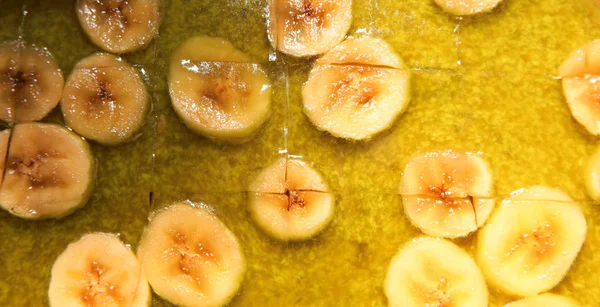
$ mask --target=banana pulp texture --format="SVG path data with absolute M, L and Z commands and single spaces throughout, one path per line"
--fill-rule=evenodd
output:
M 7 155 L 8 147 L 11 131 L 10 129 L 5 129 L 7 130 L 0 131 L 0 187 L 1 187 L 4 175 L 4 171 L 6 167 L 6 159 Z
M 169 90 L 173 106 L 176 113 L 187 127 L 193 131 L 208 138 L 237 143 L 249 141 L 271 114 L 271 82 L 259 64 L 251 64 L 249 56 L 233 47 L 230 43 L 222 39 L 201 36 L 191 38 L 180 45 L 172 56 L 170 64 L 169 79 Z
M 249 205 L 251 216 L 259 227 L 274 238 L 281 240 L 305 240 L 318 234 L 330 223 L 333 217 L 334 203 L 334 196 L 328 193 L 329 189 L 319 173 L 303 161 L 296 159 L 290 159 L 283 157 L 264 169 L 251 184 L 249 190 Z
M 158 295 L 176 305 L 200 307 L 205 306 L 223 306 L 236 294 L 243 280 L 246 264 L 240 245 L 235 235 L 213 214 L 206 208 L 196 207 L 183 203 L 178 203 L 158 212 L 150 218 L 150 222 L 144 231 L 138 249 L 138 255 L 145 273 L 153 289 Z
M 503 0 L 435 0 L 436 3 L 446 12 L 451 14 L 460 16 L 473 15 L 488 12 L 495 8 Z
M 514 193 L 500 204 L 485 227 L 479 231 L 477 241 L 477 261 L 489 283 L 503 292 L 517 296 L 532 296 L 551 289 L 564 278 L 580 250 L 585 239 L 587 227 L 581 208 L 560 190 L 542 186 L 534 186 Z
M 61 107 L 67 125 L 84 137 L 108 145 L 113 145 L 125 142 L 134 138 L 143 125 L 150 108 L 149 96 L 141 76 L 136 70 L 121 59 L 107 53 L 96 53 L 79 61 L 68 78 L 64 89 Z
M 268 37 L 273 47 L 286 54 L 298 57 L 314 56 L 325 52 L 343 40 L 350 27 L 352 20 L 352 0 L 274 0 L 270 3 L 268 24 Z
M 85 235 L 77 241 L 70 244 L 59 256 L 52 267 L 50 284 L 48 293 L 50 306 L 57 307 L 67 306 L 71 307 L 110 306 L 124 306 L 140 307 L 149 306 L 151 301 L 151 295 L 148 283 L 144 275 L 140 265 L 134 253 L 116 235 L 103 233 L 93 233 Z
M 588 193 L 595 201 L 600 201 L 600 147 L 598 147 L 593 154 L 589 159 L 585 167 L 584 174 L 584 182 Z
M 600 108 L 597 107 L 600 103 L 600 40 L 596 40 L 576 50 L 570 54 L 568 58 L 564 61 L 559 70 L 559 74 L 562 78 L 563 92 L 569 107 L 574 118 L 592 134 L 595 135 L 600 135 Z
M 0 45 L 0 120 L 7 122 L 13 122 L 20 123 L 41 120 L 59 103 L 63 89 L 64 81 L 62 72 L 48 50 L 34 45 L 26 45 L 21 42 L 13 42 Z
M 364 37 L 366 38 L 350 38 L 334 48 L 317 61 L 310 72 L 309 77 L 302 90 L 304 112 L 311 121 L 318 129 L 327 131 L 334 136 L 354 140 L 366 140 L 390 127 L 394 121 L 404 110 L 409 101 L 410 93 L 410 73 L 405 68 L 404 62 L 386 42 L 380 39 Z
M 411 223 L 425 233 L 432 236 L 453 238 L 465 236 L 481 227 L 492 213 L 495 202 L 493 198 L 493 180 L 491 171 L 488 164 L 479 156 L 473 153 L 467 153 L 450 150 L 431 152 L 416 156 L 405 167 L 399 191 L 403 198 L 404 211 Z
M 563 296 L 555 294 L 550 293 L 546 293 L 531 297 L 530 297 L 509 303 L 504 307 L 578 307 L 580 306 L 577 302 L 570 298 Z
M 79 21 L 83 29 L 92 41 L 96 45 L 109 52 L 116 53 L 125 53 L 137 50 L 149 44 L 158 33 L 161 20 L 161 0 L 77 0 L 76 5 L 76 10 Z
M 89 146 L 84 139 L 65 128 L 56 124 L 36 123 L 25 123 L 16 125 L 13 129 L 6 164 L 4 179 L 0 188 L 0 206 L 17 216 L 28 219 L 57 218 L 67 215 L 87 202 L 92 191 L 95 174 L 95 161 Z
M 384 285 L 384 291 L 390 306 L 397 307 L 449 306 L 458 307 L 483 307 L 488 306 L 488 290 L 483 275 L 471 257 L 464 251 L 450 241 L 428 237 L 424 237 L 415 239 L 402 248 L 393 258 L 388 270 Z

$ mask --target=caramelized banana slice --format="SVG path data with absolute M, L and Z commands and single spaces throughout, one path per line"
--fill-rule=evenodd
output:
M 564 96 L 574 118 L 589 131 L 592 135 L 600 135 L 600 108 L 597 107 L 600 102 L 600 40 L 596 40 L 570 53 L 568 58 L 564 61 L 559 70 L 559 74 L 563 77 L 562 82 Z
M 438 152 L 431 152 L 413 158 L 405 167 L 399 191 L 403 197 L 404 211 L 410 221 L 423 232 L 433 236 L 453 238 L 465 236 L 481 227 L 486 221 L 493 210 L 495 201 L 491 198 L 493 191 L 493 182 L 490 168 L 481 157 L 468 153 L 447 150 Z
M 333 219 L 334 199 L 333 195 L 328 192 L 328 187 L 318 172 L 301 160 L 282 158 L 263 170 L 251 184 L 249 190 L 249 204 L 251 216 L 260 228 L 273 237 L 280 240 L 304 240 L 315 236 L 323 230 Z
M 237 292 L 242 282 L 246 266 L 240 245 L 235 235 L 215 216 L 204 208 L 196 208 L 183 203 L 177 203 L 151 216 L 150 222 L 144 231 L 138 250 L 138 255 L 145 273 L 153 289 L 158 295 L 172 303 L 181 306 L 199 307 L 204 306 L 225 306 Z
M 69 214 L 86 203 L 91 193 L 95 175 L 95 162 L 91 151 L 86 141 L 74 133 L 59 125 L 40 123 L 19 124 L 14 127 L 7 159 L 4 180 L 0 189 L 0 205 L 11 213 L 24 219 L 58 218 Z
M 70 244 L 57 259 L 52 268 L 50 284 L 48 293 L 50 306 L 69 306 L 73 307 L 104 306 L 122 306 L 145 307 L 150 305 L 151 299 L 148 283 L 142 272 L 141 267 L 136 257 L 129 247 L 124 244 L 116 235 L 101 233 L 94 233 L 85 235 L 77 241 Z
M 311 121 L 318 129 L 327 131 L 334 136 L 354 140 L 366 140 L 390 127 L 394 121 L 404 110 L 409 100 L 410 94 L 410 72 L 398 68 L 404 68 L 404 62 L 393 50 L 390 46 L 380 39 L 363 38 L 361 39 L 349 39 L 323 56 L 312 69 L 302 91 L 304 112 Z
M 109 52 L 116 53 L 124 53 L 131 52 L 146 46 L 151 42 L 158 33 L 161 20 L 161 16 L 160 12 L 161 4 L 161 0 L 77 0 L 76 5 L 76 10 L 79 21 L 82 27 L 94 44 Z
M 578 307 L 580 306 L 577 302 L 570 298 L 556 294 L 548 293 L 543 294 L 519 300 L 505 305 L 505 307 Z
M 488 290 L 482 274 L 473 260 L 466 252 L 447 240 L 424 237 L 413 240 L 400 250 L 392 260 L 390 264 L 384 286 L 384 291 L 390 306 L 395 307 L 450 306 L 457 307 L 488 307 Z
M 270 6 L 270 10 L 268 26 L 268 37 L 273 47 L 282 52 L 297 57 L 305 57 L 324 53 L 343 40 L 350 27 L 352 20 L 352 0 L 272 0 Z
M 488 12 L 495 8 L 503 0 L 434 0 L 442 9 L 448 13 L 455 15 L 461 16 L 472 15 Z
M 6 168 L 6 160 L 11 131 L 10 129 L 5 129 L 7 130 L 0 131 L 0 187 L 1 187 L 4 175 L 4 171 Z
M 58 104 L 63 90 L 64 81 L 62 72 L 48 50 L 34 45 L 26 46 L 19 43 L 0 44 L 0 120 L 19 123 L 42 120 Z
M 539 186 L 535 186 L 514 193 L 500 204 L 486 226 L 479 232 L 477 242 L 477 261 L 489 284 L 506 293 L 518 296 L 533 296 L 553 288 L 564 278 L 580 250 L 585 239 L 587 228 L 585 217 L 579 206 L 560 190 Z
M 67 81 L 63 94 L 61 108 L 67 125 L 84 137 L 106 145 L 116 145 L 133 139 L 144 124 L 145 118 L 150 109 L 149 96 L 139 73 L 121 59 L 106 53 L 96 53 L 79 61 Z
M 270 82 L 266 74 L 258 64 L 247 63 L 249 56 L 237 50 L 229 43 L 220 39 L 204 37 L 195 37 L 185 42 L 176 50 L 171 59 L 169 78 L 169 90 L 173 106 L 177 114 L 189 129 L 208 138 L 237 143 L 249 141 L 271 114 L 271 87 Z

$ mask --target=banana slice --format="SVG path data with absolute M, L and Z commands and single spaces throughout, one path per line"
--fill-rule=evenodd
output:
M 5 129 L 7 130 L 0 131 L 0 187 L 1 187 L 4 175 L 4 171 L 6 167 L 6 160 L 8 149 L 8 147 L 11 131 L 10 129 Z
M 588 193 L 595 201 L 600 201 L 600 147 L 598 147 L 594 153 L 590 158 L 587 163 L 585 167 L 584 174 L 584 182 Z
M 563 77 L 562 82 L 564 96 L 574 118 L 589 131 L 592 135 L 600 135 L 600 110 L 597 106 L 600 101 L 600 40 L 594 40 L 594 41 L 572 52 L 559 68 L 559 74 Z
M 93 43 L 107 51 L 114 53 L 124 53 L 134 51 L 146 46 L 157 36 L 161 20 L 161 16 L 160 12 L 161 4 L 161 0 L 77 0 L 76 5 L 76 10 L 79 21 L 82 27 Z
M 153 289 L 158 295 L 174 304 L 181 306 L 223 306 L 236 294 L 242 282 L 246 266 L 240 245 L 234 234 L 215 216 L 204 208 L 196 208 L 180 202 L 171 206 L 151 217 L 150 222 L 144 231 L 138 250 L 138 255 L 145 273 Z
M 297 57 L 311 56 L 323 53 L 342 41 L 349 29 L 352 21 L 352 0 L 273 0 L 270 5 L 268 27 L 268 37 L 273 47 L 283 53 Z
M 464 153 L 451 150 L 431 152 L 414 157 L 405 167 L 399 191 L 403 198 L 404 211 L 411 223 L 425 233 L 432 236 L 452 238 L 465 236 L 481 227 L 491 214 L 494 207 L 492 174 L 488 164 L 480 157 L 471 153 Z
M 462 16 L 473 15 L 488 12 L 495 8 L 503 0 L 434 0 L 445 12 L 455 15 Z
M 313 237 L 322 231 L 332 221 L 334 205 L 334 196 L 328 193 L 328 187 L 318 172 L 301 160 L 281 158 L 261 172 L 249 187 L 249 205 L 251 216 L 260 228 L 273 237 L 280 240 L 303 240 Z
M 539 295 L 519 300 L 505 305 L 505 307 L 578 307 L 580 306 L 577 302 L 570 298 L 563 296 L 555 294 L 549 293 Z
M 106 145 L 116 145 L 130 140 L 135 137 L 143 125 L 150 108 L 149 97 L 142 79 L 139 73 L 121 59 L 106 53 L 96 53 L 79 61 L 68 78 L 64 89 L 61 107 L 67 125 L 84 137 Z
M 13 129 L 6 165 L 4 178 L 0 191 L 0 206 L 17 216 L 27 219 L 56 218 L 63 217 L 86 203 L 92 191 L 95 174 L 95 161 L 89 146 L 86 141 L 74 133 L 59 125 L 40 123 L 25 123 L 16 125 Z
M 483 276 L 473 260 L 466 252 L 447 240 L 424 237 L 413 240 L 401 249 L 393 258 L 388 270 L 384 285 L 384 291 L 390 306 L 397 307 L 449 306 L 458 307 L 488 307 L 488 290 Z
M 383 40 L 367 38 L 365 39 L 349 39 L 324 56 L 312 69 L 302 91 L 304 112 L 311 121 L 318 129 L 327 131 L 334 136 L 354 140 L 366 140 L 390 127 L 394 121 L 404 110 L 409 100 L 410 94 L 410 74 L 407 70 L 395 69 L 405 67 L 402 60 Z M 379 65 L 393 68 L 378 67 L 369 65 Z
M 195 37 L 186 41 L 176 50 L 171 59 L 169 77 L 169 90 L 173 106 L 178 116 L 189 129 L 208 138 L 237 143 L 249 140 L 267 119 L 271 112 L 271 86 L 267 75 L 259 65 L 247 63 L 250 57 L 237 50 L 229 43 L 221 39 L 205 37 Z
M 48 293 L 50 306 L 79 306 L 83 307 L 92 306 L 131 306 L 136 307 L 149 306 L 151 298 L 148 285 L 135 254 L 116 235 L 101 233 L 94 233 L 85 235 L 77 241 L 70 244 L 57 259 L 52 267 L 50 284 Z
M 26 46 L 20 43 L 9 43 L 0 46 L 0 120 L 20 123 L 40 120 L 50 113 L 60 100 L 64 84 L 64 80 L 62 72 L 48 50 L 34 45 Z
M 534 186 L 514 193 L 502 202 L 490 219 L 487 225 L 479 231 L 477 243 L 477 261 L 489 283 L 505 293 L 518 296 L 532 296 L 551 289 L 563 279 L 578 254 L 585 239 L 587 227 L 585 218 L 579 206 L 560 190 L 542 186 Z

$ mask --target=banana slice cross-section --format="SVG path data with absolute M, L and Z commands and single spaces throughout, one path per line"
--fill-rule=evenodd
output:
M 556 294 L 548 293 L 543 294 L 523 299 L 509 303 L 504 307 L 579 307 L 580 305 L 574 300 L 570 298 Z
M 1 187 L 4 176 L 4 171 L 6 168 L 6 160 L 7 156 L 10 137 L 11 133 L 11 129 L 5 129 L 7 130 L 0 131 L 0 187 Z
M 25 123 L 16 125 L 13 129 L 6 164 L 4 179 L 0 188 L 0 206 L 17 216 L 28 219 L 57 218 L 67 215 L 87 202 L 92 191 L 95 174 L 95 161 L 89 146 L 84 139 L 65 128 L 56 124 L 36 123 Z
M 48 50 L 37 46 L 15 42 L 0 45 L 0 120 L 7 122 L 14 122 L 18 123 L 36 121 L 40 120 L 48 115 L 61 99 L 64 83 L 63 73 Z
M 69 306 L 73 307 L 106 306 L 121 306 L 144 307 L 149 306 L 151 301 L 151 295 L 148 284 L 140 265 L 134 253 L 119 239 L 117 235 L 101 233 L 94 233 L 85 235 L 77 241 L 70 244 L 57 259 L 52 267 L 50 284 L 48 293 L 50 306 L 56 307 Z
M 274 0 L 270 3 L 268 26 L 268 37 L 273 47 L 282 52 L 297 57 L 313 56 L 326 52 L 341 41 L 349 30 L 352 20 L 352 0 Z
M 412 240 L 395 255 L 390 264 L 384 284 L 384 292 L 391 307 L 451 306 L 456 307 L 488 307 L 488 290 L 483 275 L 473 260 L 467 253 L 451 242 L 446 240 L 427 237 Z
M 435 0 L 436 3 L 446 12 L 453 15 L 462 16 L 473 15 L 481 13 L 489 12 L 501 3 L 504 0 Z
M 597 107 L 600 103 L 600 40 L 595 40 L 572 52 L 559 68 L 559 74 L 562 78 L 563 93 L 574 118 L 589 131 L 592 135 L 600 135 L 600 108 Z
M 173 106 L 176 113 L 187 127 L 193 131 L 208 138 L 236 143 L 249 141 L 271 114 L 271 87 L 269 79 L 260 65 L 249 63 L 250 57 L 242 52 L 234 48 L 230 43 L 218 38 L 202 37 L 195 37 L 186 41 L 176 50 L 171 59 L 169 77 L 169 90 Z
M 354 140 L 366 140 L 390 127 L 394 121 L 404 110 L 410 98 L 410 72 L 404 69 L 404 63 L 388 44 L 381 39 L 369 38 L 350 38 L 339 45 L 319 59 L 312 69 L 302 91 L 304 112 L 310 120 L 318 129 L 326 131 L 337 137 Z
M 76 5 L 76 10 L 79 21 L 83 29 L 94 44 L 109 52 L 116 53 L 122 53 L 131 52 L 146 46 L 157 36 L 161 20 L 161 0 L 77 0 Z
M 84 137 L 106 145 L 116 145 L 130 140 L 135 137 L 143 125 L 150 108 L 149 96 L 144 83 L 139 73 L 121 59 L 113 55 L 105 53 L 96 53 L 79 61 L 68 78 L 64 89 L 61 107 L 67 125 Z
M 404 211 L 411 223 L 425 233 L 432 236 L 453 238 L 465 236 L 481 227 L 489 217 L 494 207 L 495 202 L 493 198 L 493 181 L 491 171 L 487 163 L 479 155 L 451 150 L 431 152 L 414 157 L 405 167 L 399 191 L 403 198 Z
M 297 159 L 280 158 L 276 162 L 264 169 L 252 183 L 249 189 L 249 206 L 252 217 L 259 227 L 274 238 L 281 240 L 303 240 L 313 237 L 322 231 L 332 221 L 334 206 L 334 196 L 328 192 L 328 188 L 320 174 L 306 163 Z
M 184 203 L 177 203 L 151 216 L 150 222 L 144 231 L 138 249 L 138 256 L 142 264 L 143 269 L 154 291 L 161 297 L 178 306 L 222 306 L 228 303 L 238 291 L 242 282 L 246 266 L 244 257 L 239 243 L 235 235 L 214 215 L 205 208 L 197 208 Z
M 542 186 L 534 186 L 516 192 L 502 202 L 485 226 L 479 231 L 477 241 L 477 261 L 489 283 L 503 292 L 517 296 L 532 296 L 551 289 L 557 285 L 565 276 L 578 255 L 586 236 L 587 227 L 585 218 L 579 206 L 560 190 Z

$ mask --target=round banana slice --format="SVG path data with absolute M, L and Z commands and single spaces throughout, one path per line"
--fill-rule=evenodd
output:
M 347 40 L 322 58 L 311 70 L 308 79 L 303 88 L 302 93 L 305 114 L 318 129 L 324 130 L 337 137 L 355 140 L 366 140 L 390 127 L 394 121 L 403 111 L 408 103 L 410 95 L 410 75 L 409 71 L 396 68 L 405 68 L 402 59 L 383 41 L 379 39 L 365 38 Z M 379 67 L 370 65 L 377 65 L 386 66 L 391 68 Z
M 27 219 L 56 218 L 63 217 L 86 203 L 92 191 L 95 174 L 95 160 L 88 144 L 84 139 L 65 128 L 56 124 L 36 123 L 25 123 L 16 125 L 13 130 L 8 153 L 4 178 L 0 191 L 0 206 L 17 216 Z
M 577 302 L 570 298 L 556 294 L 548 293 L 543 294 L 519 300 L 505 305 L 505 307 L 568 307 L 578 307 L 580 306 Z
M 597 201 L 600 201 L 600 147 L 598 147 L 588 161 L 585 167 L 584 172 L 584 181 L 587 191 L 591 198 Z
M 237 143 L 248 141 L 268 118 L 271 112 L 271 87 L 269 79 L 261 67 L 257 64 L 246 63 L 250 58 L 242 52 L 237 50 L 229 43 L 218 38 L 200 37 L 195 37 L 186 41 L 176 50 L 171 59 L 169 77 L 169 90 L 173 106 L 176 113 L 187 127 L 193 131 L 208 138 Z
M 589 131 L 592 135 L 600 135 L 600 110 L 597 106 L 600 100 L 600 40 L 596 40 L 570 53 L 568 58 L 564 61 L 559 70 L 559 74 L 563 77 L 562 82 L 564 96 L 574 118 Z
M 204 208 L 196 208 L 180 202 L 171 206 L 151 217 L 150 222 L 144 231 L 138 250 L 138 255 L 145 273 L 154 291 L 161 297 L 178 306 L 223 306 L 236 294 L 242 282 L 246 266 L 240 245 L 234 234 L 215 216 Z
M 450 14 L 461 16 L 474 15 L 476 14 L 488 12 L 495 8 L 503 0 L 435 0 L 436 3 L 446 12 Z
M 283 53 L 297 57 L 306 57 L 324 53 L 343 40 L 350 27 L 352 20 L 352 0 L 273 0 L 270 5 L 268 27 L 268 37 L 273 47 Z
M 125 306 L 142 307 L 149 306 L 151 299 L 151 295 L 147 281 L 144 276 L 140 265 L 134 253 L 116 235 L 101 233 L 94 233 L 85 235 L 77 241 L 70 244 L 59 256 L 52 267 L 50 284 L 48 293 L 50 306 L 79 306 L 83 307 L 92 306 Z
M 328 193 L 328 189 L 326 184 L 319 173 L 301 160 L 281 158 L 261 172 L 249 188 L 249 205 L 251 216 L 260 228 L 273 237 L 280 240 L 304 240 L 316 236 L 331 222 L 333 216 L 334 202 L 334 196 Z
M 580 250 L 585 239 L 587 228 L 585 217 L 579 206 L 560 190 L 542 186 L 536 186 L 515 192 L 502 202 L 490 219 L 487 225 L 480 230 L 477 241 L 477 261 L 489 283 L 503 292 L 518 296 L 532 296 L 551 289 L 564 278 Z
M 76 5 L 76 10 L 79 21 L 82 27 L 93 43 L 107 51 L 114 53 L 123 53 L 135 51 L 147 45 L 157 36 L 161 20 L 160 8 L 161 4 L 161 0 L 77 0 Z
M 96 53 L 79 61 L 68 78 L 64 89 L 61 107 L 67 125 L 84 137 L 106 145 L 116 145 L 130 140 L 135 137 L 143 125 L 150 108 L 149 97 L 142 79 L 139 73 L 121 59 L 106 53 Z
M 488 290 L 483 275 L 473 260 L 466 252 L 447 240 L 423 237 L 414 240 L 401 249 L 393 258 L 389 267 L 384 285 L 384 291 L 390 306 L 397 307 L 449 306 L 458 307 L 488 307 Z
M 10 129 L 5 129 L 7 130 L 0 131 L 0 187 L 1 187 L 4 175 L 4 171 L 6 167 L 6 159 L 8 151 L 8 147 L 11 131 Z
M 403 198 L 404 211 L 411 223 L 425 233 L 432 236 L 452 238 L 465 236 L 481 227 L 491 214 L 495 203 L 493 197 L 493 181 L 491 171 L 487 163 L 480 157 L 471 153 L 464 153 L 450 150 L 431 152 L 414 157 L 405 167 L 399 191 Z
M 0 44 L 0 120 L 19 123 L 42 120 L 59 102 L 63 90 L 64 80 L 62 72 L 48 50 L 34 45 L 26 46 L 19 43 Z

